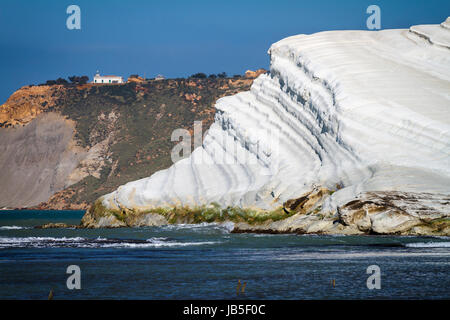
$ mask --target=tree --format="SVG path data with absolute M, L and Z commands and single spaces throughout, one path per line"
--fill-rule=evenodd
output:
M 198 73 L 194 74 L 190 77 L 192 78 L 196 78 L 203 79 L 207 77 L 205 73 Z
M 80 79 L 80 84 L 85 84 L 89 81 L 89 77 L 84 75 L 85 76 L 81 76 Z
M 216 79 L 218 77 L 214 74 L 210 74 L 208 78 L 212 79 Z
M 57 83 L 55 84 L 60 84 L 65 85 L 63 84 L 68 84 L 68 81 L 62 78 L 58 78 L 55 82 Z
M 86 84 L 88 82 L 89 78 L 88 76 L 74 76 L 76 75 L 67 78 L 74 84 Z
M 217 76 L 220 78 L 226 78 L 227 76 L 226 72 L 221 72 L 223 73 L 219 73 Z

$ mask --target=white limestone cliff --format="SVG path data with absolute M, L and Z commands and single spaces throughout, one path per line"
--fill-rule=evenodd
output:
M 448 20 L 440 25 L 419 25 L 406 29 L 374 31 L 333 31 L 288 37 L 272 45 L 269 51 L 271 62 L 270 73 L 258 76 L 250 91 L 219 99 L 216 104 L 217 111 L 214 122 L 200 147 L 195 149 L 190 157 L 182 160 L 150 177 L 128 183 L 102 198 L 102 204 L 109 209 L 128 208 L 138 210 L 177 207 L 195 207 L 216 203 L 223 207 L 233 206 L 269 210 L 282 206 L 285 201 L 298 197 L 320 186 L 335 192 L 321 203 L 320 211 L 336 214 L 336 210 L 354 199 L 364 200 L 380 193 L 402 193 L 407 198 L 418 198 L 421 205 L 442 217 L 450 217 L 450 29 Z M 414 206 L 404 205 L 405 212 Z

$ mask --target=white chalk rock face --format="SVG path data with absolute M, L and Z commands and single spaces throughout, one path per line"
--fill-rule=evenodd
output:
M 124 207 L 138 209 L 180 206 L 196 207 L 215 202 L 224 207 L 229 206 L 268 209 L 279 207 L 286 200 L 298 197 L 318 185 L 336 191 L 336 184 L 343 186 L 324 202 L 323 210 L 332 210 L 368 191 L 394 191 L 439 194 L 450 194 L 450 26 L 448 18 L 443 24 L 414 26 L 407 30 L 359 31 L 334 31 L 288 37 L 272 45 L 269 51 L 271 59 L 270 73 L 259 76 L 254 82 L 250 91 L 219 99 L 216 104 L 215 120 L 201 146 L 195 149 L 190 157 L 177 162 L 169 168 L 155 173 L 151 177 L 128 183 L 102 198 L 106 208 Z

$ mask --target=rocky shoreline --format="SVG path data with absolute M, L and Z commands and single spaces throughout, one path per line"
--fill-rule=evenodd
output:
M 270 211 L 236 208 L 221 208 L 214 204 L 206 207 L 196 208 L 162 208 L 143 210 L 132 210 L 125 208 L 114 210 L 105 208 L 99 199 L 84 215 L 78 228 L 108 228 L 158 226 L 173 224 L 217 223 L 233 223 L 232 233 L 314 234 L 341 235 L 403 235 L 426 236 L 450 236 L 450 213 L 446 211 L 438 211 L 424 205 L 432 196 L 434 201 L 440 195 L 442 202 L 450 200 L 447 195 L 403 193 L 399 192 L 373 192 L 365 194 L 359 198 L 339 207 L 334 211 L 322 211 L 322 206 L 333 192 L 325 188 L 317 188 L 297 198 L 289 200 L 275 210 Z M 47 227 L 58 227 L 53 224 Z M 408 202 L 415 203 L 414 207 Z

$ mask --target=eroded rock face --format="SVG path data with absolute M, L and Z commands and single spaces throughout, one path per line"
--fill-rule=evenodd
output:
M 322 203 L 329 195 L 325 193 L 310 210 L 300 212 L 281 221 L 269 222 L 263 225 L 251 225 L 244 223 L 236 224 L 234 232 L 305 233 L 336 234 L 355 234 L 416 235 L 437 235 L 450 236 L 450 210 L 448 206 L 449 196 L 444 194 L 435 194 L 404 192 L 395 192 L 371 192 L 362 194 L 359 198 L 349 202 L 341 207 L 337 208 L 336 212 L 320 212 L 313 208 L 318 208 L 317 203 Z M 297 203 L 301 200 L 305 201 L 307 195 L 298 199 L 288 200 L 289 204 Z M 317 196 L 317 191 L 310 193 Z M 444 207 L 439 207 L 439 203 Z
M 442 219 L 450 219 L 449 195 L 443 194 L 415 193 L 411 192 L 371 192 L 364 194 L 358 199 L 351 201 L 338 209 L 339 220 L 345 225 L 350 226 L 356 226 L 360 231 L 365 232 L 383 234 L 414 234 L 413 228 L 417 226 L 422 230 L 433 229 L 437 232 L 446 233 L 445 228 L 433 227 L 433 223 Z
M 26 126 L 20 126 L 13 128 L 0 129 L 0 169 L 1 173 L 0 186 L 0 207 L 21 207 L 32 206 L 48 199 L 52 194 L 67 187 L 67 178 L 75 169 L 85 154 L 84 150 L 76 145 L 73 138 L 74 132 L 74 127 L 72 122 L 55 113 L 46 113 L 39 116 Z
M 110 159 L 111 153 L 109 149 L 110 142 L 115 134 L 113 130 L 102 140 L 90 147 L 80 147 L 75 137 L 75 123 L 55 112 L 46 112 L 38 115 L 26 125 L 17 125 L 13 127 L 3 128 L 0 131 L 0 170 L 2 174 L 0 181 L 0 208 L 5 207 L 13 208 L 38 206 L 43 202 L 47 201 L 57 193 L 71 186 L 86 177 L 91 176 L 98 179 L 104 166 Z M 52 209 L 84 209 L 89 204 L 73 204 L 65 203 L 63 196 L 55 199 Z M 112 111 L 104 121 L 109 123 L 113 128 L 117 117 Z
M 290 213 L 294 212 L 304 214 L 308 212 L 311 212 L 313 208 L 318 208 L 322 203 L 325 197 L 332 192 L 326 188 L 315 188 L 311 191 L 298 198 L 289 200 L 284 203 L 284 208 Z

